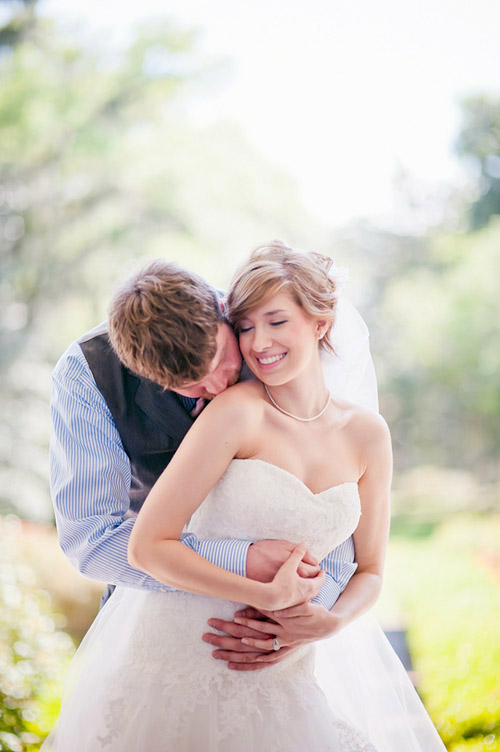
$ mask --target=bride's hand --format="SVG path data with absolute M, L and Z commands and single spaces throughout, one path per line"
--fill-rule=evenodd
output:
M 307 549 L 305 542 L 297 545 L 289 557 L 280 568 L 271 583 L 266 586 L 270 592 L 270 602 L 274 604 L 269 610 L 276 610 L 290 607 L 310 600 L 316 597 L 325 579 L 325 574 L 322 570 L 315 577 L 304 578 L 299 575 L 297 570 Z

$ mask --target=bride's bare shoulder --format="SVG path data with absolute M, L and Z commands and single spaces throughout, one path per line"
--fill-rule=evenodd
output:
M 246 402 L 253 402 L 258 400 L 262 400 L 262 396 L 263 390 L 262 385 L 257 379 L 253 379 L 242 382 L 240 382 L 228 388 L 215 397 L 213 401 L 215 403 L 224 403 L 231 404 L 235 402 L 239 403 L 243 401 Z
M 262 398 L 262 385 L 257 380 L 252 380 L 239 383 L 230 387 L 215 397 L 211 402 L 204 412 L 213 415 L 223 416 L 228 419 L 235 421 L 239 424 L 243 423 L 254 422 L 259 419 L 265 403 Z
M 390 440 L 390 434 L 388 426 L 383 416 L 374 410 L 370 409 L 342 399 L 335 399 L 335 403 L 344 416 L 344 424 L 345 430 L 349 433 L 359 442 L 365 444 L 374 441 L 385 441 Z

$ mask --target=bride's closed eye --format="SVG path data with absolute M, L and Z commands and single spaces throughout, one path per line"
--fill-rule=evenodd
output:
M 253 326 L 247 325 L 249 326 L 241 326 L 241 324 L 238 328 L 238 332 L 241 334 L 245 333 L 253 329 Z M 275 327 L 280 326 L 286 323 L 287 323 L 287 319 L 282 321 L 273 322 L 269 322 L 271 326 Z

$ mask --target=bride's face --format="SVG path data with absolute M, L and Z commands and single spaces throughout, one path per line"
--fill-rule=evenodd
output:
M 277 385 L 287 383 L 309 366 L 313 358 L 318 356 L 318 339 L 328 326 L 325 322 L 312 318 L 286 293 L 278 293 L 250 312 L 238 325 L 239 341 L 241 352 L 248 366 L 261 381 L 270 385 Z

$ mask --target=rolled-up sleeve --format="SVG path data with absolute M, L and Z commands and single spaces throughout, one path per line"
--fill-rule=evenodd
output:
M 321 568 L 325 571 L 326 576 L 325 581 L 318 595 L 313 601 L 314 602 L 324 606 L 327 610 L 331 609 L 355 572 L 357 568 L 357 564 L 354 560 L 355 554 L 354 542 L 352 536 L 329 553 L 320 563 Z

